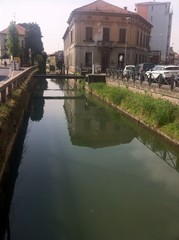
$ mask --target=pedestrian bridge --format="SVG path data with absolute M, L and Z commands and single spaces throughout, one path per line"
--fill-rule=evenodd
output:
M 59 74 L 36 74 L 36 78 L 41 79 L 39 78 L 58 79 L 76 79 L 74 80 L 81 79 L 85 79 L 88 83 L 97 82 L 104 82 L 105 84 L 106 80 L 106 74 L 98 74 L 88 73 L 90 74 L 83 75 L 67 74 L 63 75 Z
M 68 74 L 63 75 L 59 74 L 36 74 L 36 78 L 49 78 L 64 79 L 83 79 L 86 77 L 82 75 Z

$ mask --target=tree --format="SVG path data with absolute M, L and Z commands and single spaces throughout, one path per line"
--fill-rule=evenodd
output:
M 46 71 L 46 65 L 47 55 L 44 51 L 43 53 L 35 56 L 35 59 L 37 63 L 38 61 L 39 69 L 40 74 L 41 73 L 45 73 Z
M 25 58 L 28 63 L 29 57 L 29 49 L 31 52 L 31 56 L 32 64 L 34 64 L 34 59 L 37 55 L 41 55 L 42 54 L 44 49 L 43 46 L 42 39 L 41 41 L 42 36 L 40 27 L 35 23 L 22 23 L 24 24 L 19 24 L 26 29 L 25 42 Z
M 9 56 L 18 57 L 20 53 L 19 38 L 18 32 L 16 26 L 15 22 L 11 21 L 9 26 L 8 28 L 7 41 L 6 43 L 7 53 Z
M 58 51 L 56 54 L 56 65 L 61 71 L 61 75 L 62 73 L 62 72 L 64 64 L 64 52 L 62 51 Z

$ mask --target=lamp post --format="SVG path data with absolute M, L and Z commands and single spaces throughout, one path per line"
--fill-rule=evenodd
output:
M 159 42 L 160 46 L 158 59 L 158 64 L 161 64 L 162 59 L 161 58 L 163 55 L 162 50 L 163 52 L 163 35 L 161 32 L 159 35 L 160 40 L 159 38 L 160 42 L 160 44 Z
M 32 54 L 31 49 L 32 48 L 29 48 L 29 63 L 31 67 Z
M 126 31 L 125 44 L 125 50 L 124 63 L 125 67 L 127 64 L 127 51 L 128 37 L 127 38 L 128 30 L 128 24 L 131 18 L 130 17 L 126 17 L 125 19 L 127 24 Z

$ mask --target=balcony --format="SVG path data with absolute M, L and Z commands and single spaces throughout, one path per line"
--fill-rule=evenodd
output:
M 98 41 L 97 44 L 98 47 L 104 47 L 113 48 L 115 46 L 115 42 L 113 41 Z

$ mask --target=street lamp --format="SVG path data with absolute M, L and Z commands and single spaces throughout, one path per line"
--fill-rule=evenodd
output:
M 128 32 L 128 24 L 131 18 L 130 17 L 126 17 L 125 19 L 127 24 L 126 32 L 125 45 L 125 54 L 124 61 L 125 67 L 127 64 L 127 46 L 128 40 L 127 36 Z
M 32 54 L 31 48 L 29 48 L 29 63 L 31 67 Z
M 161 41 L 160 42 L 161 46 L 160 44 L 160 46 L 158 58 L 158 64 L 161 64 L 162 58 L 161 60 L 162 55 L 163 43 L 163 35 L 161 32 L 159 35 L 160 39 L 158 40 L 161 40 L 161 37 L 162 39 L 162 41 Z M 162 42 L 162 44 L 161 43 Z

